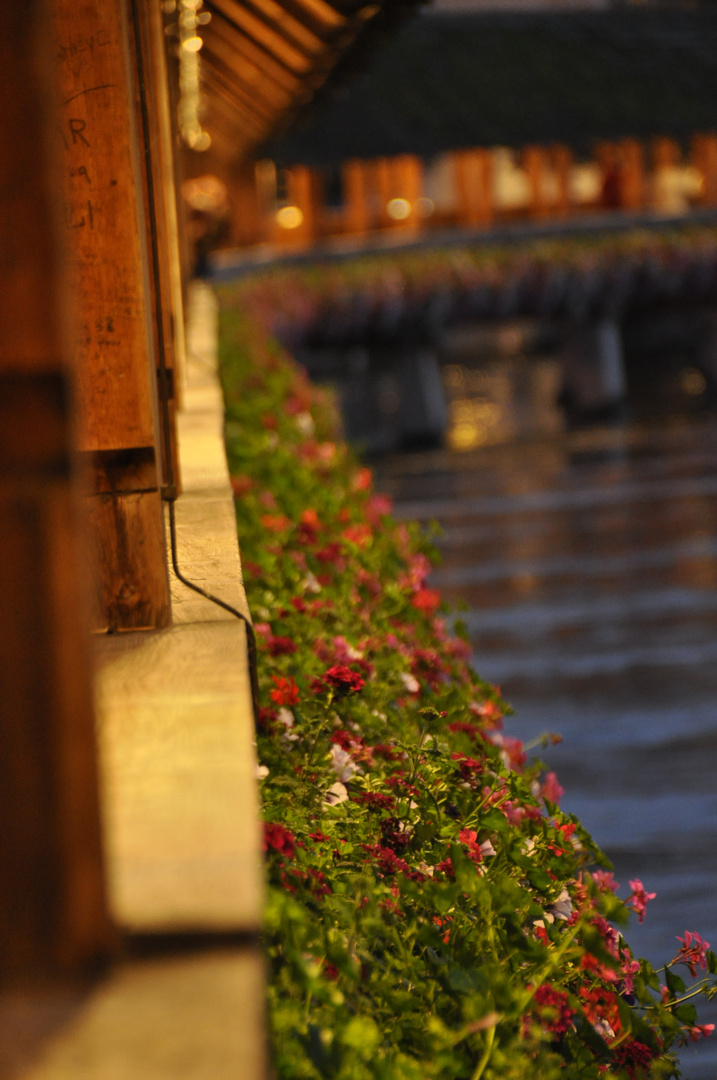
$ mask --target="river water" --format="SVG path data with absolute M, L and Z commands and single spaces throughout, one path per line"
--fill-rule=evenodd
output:
M 705 408 L 684 409 L 673 382 L 625 421 L 568 431 L 554 407 L 555 378 L 548 362 L 535 362 L 529 377 L 516 357 L 503 357 L 488 365 L 452 363 L 443 369 L 452 409 L 451 449 L 395 455 L 378 463 L 378 485 L 393 496 L 400 516 L 440 522 L 442 564 L 431 580 L 451 603 L 464 601 L 479 674 L 500 686 L 516 711 L 506 730 L 529 742 L 545 731 L 560 732 L 564 742 L 539 752 L 567 791 L 560 805 L 580 818 L 613 861 L 623 897 L 636 877 L 656 896 L 642 925 L 635 923 L 628 935 L 634 950 L 659 966 L 675 954 L 677 934 L 695 930 L 717 947 L 717 453 L 717 416 Z M 682 1052 L 682 1071 L 692 1080 L 716 1080 L 717 1034 Z M 680 373 L 682 390 L 700 395 L 698 376 L 688 368 Z M 701 1022 L 717 1022 L 715 1004 L 700 1008 Z M 501 410 L 511 421 L 500 431 Z

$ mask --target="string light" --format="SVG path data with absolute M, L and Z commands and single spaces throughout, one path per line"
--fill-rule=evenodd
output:
M 205 151 L 211 146 L 211 137 L 201 123 L 202 108 L 200 54 L 203 43 L 198 31 L 201 26 L 207 24 L 211 18 L 211 13 L 201 11 L 203 0 L 167 0 L 163 5 L 164 12 L 169 15 L 177 13 L 176 21 L 167 28 L 169 33 L 175 34 L 178 38 L 179 78 L 180 95 L 177 110 L 179 133 L 185 144 L 195 151 Z

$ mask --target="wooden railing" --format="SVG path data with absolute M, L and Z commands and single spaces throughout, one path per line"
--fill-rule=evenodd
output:
M 346 161 L 333 176 L 323 169 L 300 166 L 278 171 L 268 160 L 248 167 L 230 183 L 230 221 L 225 245 L 235 247 L 269 243 L 283 247 L 308 246 L 325 238 L 344 235 L 357 237 L 379 230 L 425 231 L 449 227 L 477 228 L 518 221 L 543 221 L 606 211 L 653 212 L 675 217 L 698 207 L 717 207 L 717 134 L 700 134 L 693 137 L 687 154 L 676 141 L 662 136 L 647 143 L 632 138 L 596 144 L 591 160 L 578 159 L 567 145 L 528 146 L 520 150 L 477 148 L 456 150 L 428 163 L 413 155 Z

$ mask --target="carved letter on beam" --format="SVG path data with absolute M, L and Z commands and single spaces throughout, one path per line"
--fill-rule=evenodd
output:
M 55 0 L 55 28 L 61 102 L 58 122 L 65 162 L 65 220 L 75 265 L 79 336 L 77 343 L 81 448 L 89 454 L 99 477 L 114 476 L 112 492 L 93 496 L 100 501 L 91 512 L 101 569 L 97 621 L 100 629 L 125 630 L 165 626 L 169 617 L 169 595 L 160 501 L 156 399 L 156 364 L 150 331 L 151 295 L 147 282 L 146 242 L 135 123 L 135 99 L 128 53 L 128 26 L 124 0 Z M 118 466 L 118 451 L 124 452 L 126 474 Z

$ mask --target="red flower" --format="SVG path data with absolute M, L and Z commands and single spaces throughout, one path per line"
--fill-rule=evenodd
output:
M 554 988 L 549 984 L 543 984 L 537 990 L 534 997 L 534 1002 L 544 1027 L 558 1038 L 568 1030 L 575 1015 L 575 1011 L 569 1007 L 567 994 Z
M 429 616 L 433 614 L 441 602 L 441 593 L 437 590 L 425 588 L 420 588 L 413 596 L 411 600 L 412 605 L 418 610 Z
M 275 657 L 283 655 L 289 655 L 295 653 L 298 647 L 291 638 L 287 637 L 277 636 L 272 636 L 267 639 L 267 643 L 270 655 Z
M 284 515 L 275 515 L 265 514 L 260 517 L 260 524 L 265 528 L 274 532 L 282 532 L 287 530 L 291 524 L 289 518 Z
M 315 552 L 316 557 L 320 562 L 336 564 L 338 568 L 343 568 L 345 564 L 341 556 L 341 546 L 338 542 L 334 541 Z
M 365 524 L 355 524 L 344 529 L 342 533 L 342 538 L 347 541 L 354 544 L 359 547 L 364 547 L 368 545 L 372 538 L 372 532 L 370 527 Z
M 307 508 L 301 515 L 299 525 L 297 531 L 297 541 L 301 544 L 309 545 L 315 543 L 319 532 L 322 527 L 316 511 L 312 508 Z
M 620 1067 L 625 1069 L 631 1080 L 647 1076 L 655 1053 L 650 1047 L 636 1040 L 629 1040 L 618 1045 L 613 1052 L 613 1061 Z
M 253 481 L 250 477 L 243 475 L 231 476 L 231 484 L 234 497 L 241 497 L 248 493 L 253 486 Z
M 275 689 L 270 692 L 270 697 L 276 704 L 281 706 L 288 705 L 295 705 L 299 703 L 299 693 L 297 685 L 292 677 L 285 678 L 285 677 L 272 675 L 272 679 L 275 684 Z
M 264 822 L 264 841 L 263 848 L 264 852 L 271 850 L 275 851 L 279 854 L 290 858 L 294 856 L 296 846 L 293 834 L 284 826 L 278 823 L 274 823 Z
M 352 484 L 352 490 L 355 492 L 367 491 L 371 489 L 372 483 L 372 474 L 369 468 L 364 467 L 358 470 L 353 479 Z
M 365 681 L 361 676 L 346 665 L 334 665 L 326 671 L 322 677 L 315 678 L 312 682 L 312 692 L 316 694 L 329 689 L 333 691 L 335 697 L 341 697 L 360 692 L 365 685 Z

